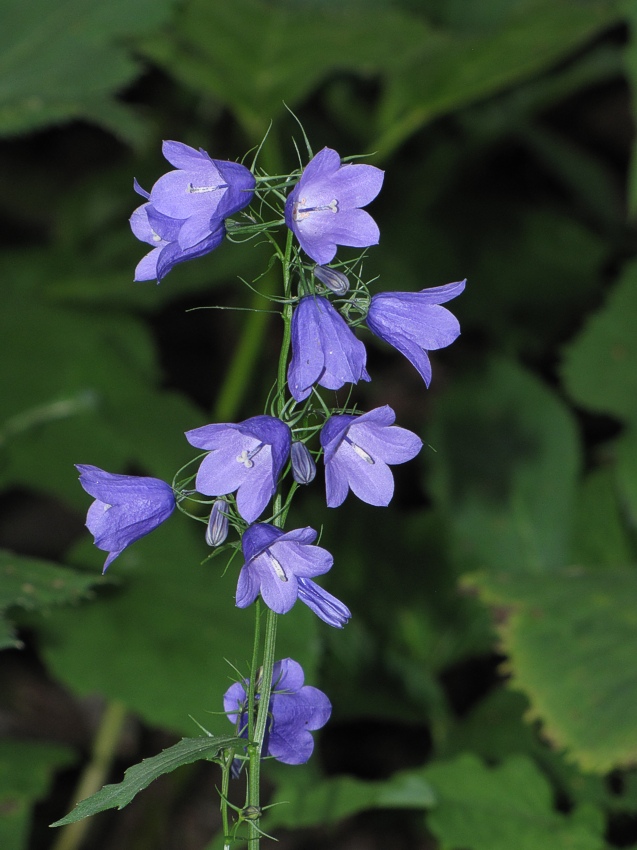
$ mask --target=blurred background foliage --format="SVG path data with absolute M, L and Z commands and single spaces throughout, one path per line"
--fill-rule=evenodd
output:
M 0 278 L 3 294 L 0 316 L 0 455 L 0 845 L 4 850 L 173 848 L 183 850 L 219 847 L 214 767 L 189 766 L 156 782 L 123 812 L 98 815 L 80 833 L 46 828 L 71 808 L 75 785 L 119 780 L 125 767 L 198 730 L 192 718 L 220 735 L 231 728 L 218 712 L 234 664 L 243 669 L 250 652 L 252 617 L 232 606 L 237 566 L 207 561 L 201 530 L 179 516 L 122 555 L 106 576 L 82 522 L 90 500 L 77 484 L 74 462 L 169 479 L 193 455 L 182 432 L 211 421 L 235 421 L 262 411 L 276 360 L 279 328 L 266 314 L 194 309 L 211 305 L 264 307 L 264 299 L 242 285 L 266 268 L 265 246 L 225 244 L 203 260 L 178 266 L 161 285 L 131 283 L 133 269 L 144 250 L 129 233 L 133 175 L 148 188 L 165 169 L 159 142 L 168 137 L 206 148 L 214 157 L 238 159 L 267 135 L 260 164 L 276 173 L 297 167 L 298 116 L 314 147 L 361 155 L 386 170 L 385 187 L 372 209 L 383 237 L 364 265 L 382 289 L 417 289 L 469 277 L 466 293 L 452 305 L 464 331 L 452 348 L 434 354 L 434 380 L 428 392 L 406 360 L 367 337 L 372 383 L 356 390 L 363 407 L 392 404 L 401 424 L 419 432 L 427 444 L 417 462 L 396 469 L 397 497 L 386 511 L 348 500 L 340 511 L 326 511 L 319 483 L 303 494 L 290 521 L 323 529 L 322 543 L 336 555 L 328 587 L 352 607 L 353 621 L 337 634 L 297 608 L 281 620 L 280 654 L 302 661 L 310 682 L 327 690 L 335 711 L 306 767 L 268 766 L 268 796 L 276 803 L 265 822 L 284 848 L 422 848 L 426 850 L 589 850 L 637 846 L 637 350 L 636 169 L 633 153 L 633 118 L 637 87 L 637 3 L 608 0 L 152 0 L 0 0 Z M 266 275 L 256 288 L 273 292 L 277 281 Z

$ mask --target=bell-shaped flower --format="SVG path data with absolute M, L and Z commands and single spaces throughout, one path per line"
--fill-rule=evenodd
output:
M 305 252 L 317 263 L 323 265 L 332 261 L 336 253 L 337 245 L 356 247 L 366 247 L 379 243 L 379 229 L 372 217 L 360 208 L 368 205 L 378 194 L 383 184 L 384 172 L 373 166 L 362 164 L 341 164 L 340 155 L 334 150 L 324 147 L 309 163 L 304 170 L 299 181 L 286 199 L 285 219 L 288 226 L 294 233 Z
M 311 732 L 319 729 L 327 723 L 331 714 L 331 704 L 327 696 L 319 689 L 304 684 L 304 673 L 300 664 L 289 657 L 273 664 L 272 689 L 268 711 L 269 721 L 266 729 L 262 757 L 271 756 L 283 763 L 296 765 L 306 763 L 313 752 L 314 744 Z M 224 709 L 230 721 L 235 727 L 238 736 L 248 739 L 248 698 L 249 678 L 230 686 L 224 696 Z M 261 695 L 257 691 L 256 700 Z
M 298 484 L 306 485 L 312 482 L 316 475 L 316 464 L 310 452 L 305 443 L 298 441 L 293 441 L 291 448 L 291 453 L 290 455 L 293 478 Z
M 367 325 L 373 333 L 400 351 L 416 368 L 428 387 L 432 376 L 430 361 L 426 351 L 443 348 L 451 344 L 460 334 L 459 322 L 451 312 L 440 305 L 460 295 L 465 288 L 466 280 L 437 287 L 427 288 L 417 292 L 384 292 L 373 296 L 366 319 Z
M 298 599 L 308 606 L 316 615 L 329 625 L 336 628 L 343 628 L 351 618 L 351 613 L 347 606 L 310 579 L 298 577 Z
M 79 481 L 84 490 L 95 498 L 87 513 L 86 526 L 92 534 L 96 547 L 109 553 L 103 568 L 104 572 L 116 557 L 128 546 L 155 529 L 171 515 L 176 505 L 172 488 L 166 482 L 153 478 L 109 473 L 92 465 L 76 464 L 80 474 Z
M 260 516 L 275 492 L 278 479 L 289 455 L 291 443 L 291 432 L 286 423 L 267 415 L 259 415 L 237 424 L 211 424 L 186 432 L 186 438 L 191 445 L 209 452 L 202 461 L 196 476 L 196 490 L 204 495 L 221 496 L 236 492 L 238 513 L 248 522 L 252 522 Z
M 328 389 L 336 390 L 348 382 L 356 383 L 360 380 L 370 381 L 366 368 L 366 351 L 363 343 L 357 339 L 342 316 L 325 297 L 310 295 L 301 299 L 293 314 L 291 330 L 292 356 L 287 375 L 290 392 L 298 403 L 310 395 L 312 386 L 316 383 Z
M 314 276 L 329 290 L 339 296 L 343 296 L 349 291 L 349 282 L 347 276 L 342 272 L 327 266 L 316 265 L 313 270 Z
M 299 596 L 298 578 L 307 578 L 326 573 L 333 565 L 333 557 L 327 550 L 312 544 L 318 535 L 314 529 L 307 527 L 286 532 L 269 524 L 258 523 L 249 527 L 243 534 L 242 545 L 245 562 L 240 571 L 236 594 L 236 607 L 244 608 L 253 603 L 260 593 L 265 604 L 277 614 L 289 612 Z
M 182 221 L 177 240 L 182 251 L 194 247 L 216 230 L 223 221 L 249 204 L 252 199 L 256 182 L 250 170 L 239 163 L 212 159 L 202 148 L 198 150 L 177 141 L 163 141 L 162 154 L 175 169 L 162 176 L 153 186 L 149 198 L 153 207 L 161 214 Z
M 179 263 L 202 256 L 217 248 L 224 238 L 225 230 L 223 223 L 218 224 L 215 231 L 211 232 L 199 243 L 187 249 L 182 249 L 177 240 L 184 221 L 171 218 L 160 213 L 148 202 L 134 210 L 130 220 L 131 229 L 138 239 L 153 246 L 153 250 L 143 257 L 136 267 L 134 281 L 157 280 L 158 283 Z
M 229 526 L 228 503 L 225 499 L 221 498 L 216 500 L 213 504 L 206 530 L 205 539 L 207 544 L 212 547 L 217 547 L 224 543 L 227 537 Z
M 386 405 L 359 416 L 345 414 L 331 416 L 321 431 L 320 440 L 324 450 L 327 507 L 337 507 L 345 500 L 349 488 L 363 501 L 371 505 L 382 506 L 388 505 L 394 493 L 394 479 L 388 464 L 399 464 L 410 460 L 417 455 L 422 447 L 422 442 L 418 436 L 409 430 L 394 425 L 396 413 Z

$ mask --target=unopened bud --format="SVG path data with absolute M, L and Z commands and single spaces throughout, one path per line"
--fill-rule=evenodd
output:
M 331 291 L 337 295 L 342 296 L 348 292 L 349 288 L 349 281 L 345 274 L 332 268 L 326 266 L 316 265 L 313 271 L 314 276 L 325 286 Z
M 296 482 L 300 484 L 308 484 L 312 482 L 316 474 L 316 465 L 305 443 L 299 442 L 293 442 L 291 448 L 291 461 L 293 477 Z
M 229 523 L 228 512 L 228 502 L 224 499 L 217 499 L 213 504 L 206 531 L 205 539 L 207 544 L 212 547 L 217 547 L 227 539 Z

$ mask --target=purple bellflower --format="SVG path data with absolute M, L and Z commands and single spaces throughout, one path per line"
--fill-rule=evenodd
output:
M 451 344 L 460 334 L 459 322 L 450 311 L 439 305 L 456 297 L 465 289 L 465 280 L 442 286 L 424 289 L 418 292 L 383 292 L 372 297 L 366 321 L 369 328 L 373 333 L 400 351 L 416 368 L 428 387 L 432 376 L 431 364 L 426 351 L 443 348 Z
M 290 452 L 291 434 L 289 427 L 279 419 L 266 415 L 258 415 L 237 424 L 212 424 L 186 432 L 186 438 L 191 445 L 209 452 L 202 461 L 196 477 L 196 489 L 204 495 L 221 496 L 237 491 L 237 508 L 241 516 L 248 522 L 254 522 L 262 513 L 276 490 L 277 481 Z
M 175 169 L 162 176 L 152 187 L 149 200 L 154 208 L 161 214 L 183 222 L 179 230 L 178 243 L 182 250 L 190 249 L 209 237 L 211 232 L 216 231 L 223 220 L 250 204 L 256 183 L 253 175 L 246 167 L 235 162 L 214 160 L 202 149 L 197 150 L 180 142 L 164 141 L 162 148 L 163 155 Z
M 269 706 L 270 720 L 267 727 L 262 756 L 271 756 L 283 763 L 295 765 L 307 762 L 313 752 L 314 744 L 311 732 L 319 729 L 327 723 L 331 714 L 331 704 L 328 698 L 321 690 L 304 684 L 304 673 L 300 664 L 289 657 L 273 664 L 272 693 Z M 231 685 L 224 695 L 224 709 L 230 722 L 234 724 L 238 735 L 247 739 L 248 733 L 247 694 L 249 683 L 248 679 Z
M 383 184 L 384 172 L 373 166 L 361 164 L 341 164 L 339 153 L 329 148 L 323 148 L 309 163 L 304 170 L 299 181 L 289 195 L 285 207 L 285 218 L 287 226 L 293 231 L 304 251 L 317 263 L 323 265 L 332 261 L 336 253 L 336 246 L 366 247 L 379 243 L 379 229 L 370 215 L 360 208 L 368 205 L 378 194 Z
M 359 416 L 345 414 L 331 416 L 321 431 L 320 440 L 324 450 L 327 507 L 338 507 L 345 500 L 349 488 L 363 501 L 371 505 L 382 506 L 388 505 L 393 495 L 394 485 L 393 475 L 387 464 L 399 464 L 410 460 L 417 455 L 422 447 L 422 441 L 411 431 L 394 425 L 395 412 L 386 405 Z
M 342 272 L 336 269 L 326 266 L 316 265 L 313 270 L 314 276 L 328 289 L 337 295 L 342 297 L 349 291 L 349 282 L 347 276 Z
M 265 604 L 277 614 L 287 613 L 293 606 L 299 595 L 298 580 L 326 573 L 333 566 L 333 557 L 328 551 L 312 544 L 318 535 L 314 529 L 307 527 L 286 532 L 269 524 L 257 523 L 247 528 L 242 538 L 242 547 L 245 560 L 239 575 L 236 596 L 236 607 L 244 608 L 251 604 L 260 593 Z
M 329 625 L 336 628 L 343 628 L 351 618 L 351 613 L 346 605 L 308 578 L 298 577 L 298 598 L 304 603 L 321 619 Z
M 171 515 L 175 507 L 175 498 L 171 487 L 163 481 L 150 477 L 142 477 L 108 473 L 92 465 L 77 464 L 76 467 L 80 473 L 80 483 L 86 492 L 95 498 L 87 513 L 86 526 L 92 534 L 97 547 L 109 553 L 104 565 L 103 573 L 120 553 L 131 544 L 155 529 Z
M 222 545 L 227 538 L 229 527 L 228 503 L 224 498 L 219 498 L 213 503 L 209 519 L 206 530 L 205 539 L 207 544 L 212 547 L 216 547 Z
M 360 380 L 370 381 L 366 368 L 366 351 L 363 343 L 357 339 L 343 318 L 325 297 L 310 295 L 301 299 L 293 314 L 291 328 L 292 356 L 288 370 L 288 384 L 291 394 L 298 403 L 310 395 L 313 384 L 317 383 L 328 389 L 335 390 L 341 387 L 347 382 L 356 383 Z
M 134 211 L 130 220 L 131 229 L 138 239 L 153 246 L 153 250 L 143 257 L 135 269 L 134 281 L 155 280 L 159 283 L 164 276 L 168 274 L 176 264 L 205 255 L 218 247 L 225 235 L 225 229 L 222 222 L 197 245 L 187 249 L 181 249 L 177 241 L 183 220 L 174 219 L 157 212 L 150 203 L 145 203 Z

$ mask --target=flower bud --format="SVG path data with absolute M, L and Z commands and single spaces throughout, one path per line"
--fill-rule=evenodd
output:
M 207 544 L 212 547 L 217 547 L 227 539 L 229 523 L 228 512 L 228 504 L 225 499 L 221 498 L 216 500 L 213 504 L 206 531 L 205 539 Z
M 313 271 L 314 276 L 325 286 L 331 291 L 337 295 L 342 296 L 348 292 L 349 286 L 349 282 L 345 274 L 335 269 L 326 266 L 316 265 Z
M 291 460 L 293 477 L 296 482 L 300 484 L 308 484 L 312 482 L 316 474 L 316 465 L 305 443 L 296 441 L 292 443 L 291 450 Z

